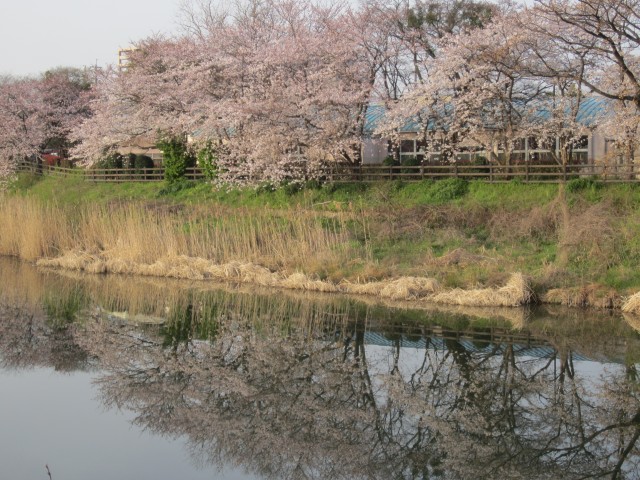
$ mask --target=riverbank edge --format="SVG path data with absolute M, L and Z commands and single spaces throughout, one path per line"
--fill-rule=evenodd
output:
M 547 185 L 525 185 L 518 184 L 496 186 L 471 183 L 458 192 L 460 185 L 449 185 L 443 182 L 406 186 L 394 183 L 347 186 L 345 191 L 328 188 L 319 193 L 332 201 L 317 203 L 316 190 L 303 190 L 293 196 L 283 193 L 283 190 L 211 192 L 211 185 L 198 184 L 196 188 L 185 191 L 198 194 L 185 197 L 182 190 L 165 198 L 160 192 L 138 191 L 136 184 L 111 185 L 108 191 L 97 186 L 71 184 L 65 180 L 24 178 L 23 186 L 15 183 L 8 193 L 9 196 L 29 197 L 52 205 L 69 206 L 73 209 L 83 205 L 122 205 L 131 201 L 151 211 L 165 208 L 178 211 L 194 207 L 199 202 L 204 209 L 218 205 L 233 209 L 236 201 L 244 209 L 244 202 L 267 201 L 263 209 L 276 212 L 280 209 L 310 209 L 317 216 L 336 214 L 329 207 L 340 206 L 339 200 L 346 194 L 358 194 L 349 202 L 350 219 L 358 216 L 370 218 L 359 219 L 371 236 L 371 225 L 380 220 L 381 227 L 395 229 L 396 219 L 413 213 L 416 204 L 429 208 L 409 219 L 411 225 L 426 222 L 427 227 L 438 234 L 438 228 L 445 232 L 452 225 L 462 220 L 461 235 L 471 235 L 469 244 L 474 251 L 481 244 L 480 252 L 468 253 L 453 242 L 431 248 L 430 258 L 420 265 L 393 263 L 393 252 L 383 252 L 381 259 L 365 266 L 365 269 L 336 269 L 336 275 L 328 274 L 317 266 L 308 269 L 306 261 L 286 273 L 274 273 L 278 269 L 269 264 L 270 274 L 279 276 L 279 287 L 345 293 L 348 288 L 383 298 L 379 293 L 390 285 L 388 292 L 395 287 L 409 289 L 416 287 L 401 286 L 403 279 L 428 279 L 420 276 L 426 271 L 430 276 L 432 268 L 437 268 L 437 281 L 459 297 L 468 297 L 470 292 L 492 293 L 504 287 L 511 272 L 523 272 L 533 285 L 535 299 L 528 302 L 640 312 L 631 302 L 638 290 L 638 276 L 632 262 L 623 266 L 627 271 L 614 272 L 613 283 L 590 277 L 588 269 L 562 277 L 570 249 L 576 247 L 566 232 L 573 232 L 575 238 L 591 238 L 592 236 L 574 228 L 585 220 L 593 220 L 593 217 L 571 219 L 575 210 L 591 205 L 597 208 L 603 205 L 596 219 L 628 219 L 610 214 L 620 212 L 623 207 L 635 227 L 625 232 L 625 237 L 613 238 L 619 244 L 632 237 L 638 218 L 634 211 L 640 205 L 640 190 L 629 186 L 604 186 L 588 179 L 564 193 L 564 187 L 551 187 Z M 498 215 L 488 219 L 497 222 L 499 228 L 525 227 L 526 233 L 545 227 L 544 233 L 557 245 L 557 251 L 544 251 L 537 265 L 527 263 L 530 259 L 515 256 L 521 253 L 510 252 L 512 258 L 502 257 L 501 246 L 513 250 L 514 237 L 489 239 L 494 243 L 491 252 L 484 250 L 486 232 L 476 232 L 473 228 L 478 226 L 463 224 L 478 215 L 483 217 L 473 221 L 486 222 L 483 213 L 498 208 Z M 99 248 L 90 250 L 94 256 L 83 267 L 54 266 L 98 273 L 110 271 L 137 274 L 121 267 L 124 261 L 111 258 L 108 268 L 98 266 L 106 260 L 99 257 L 106 254 Z M 18 256 L 29 261 L 47 261 L 52 258 L 42 258 L 75 248 L 73 244 L 48 254 Z M 140 264 L 132 270 L 149 270 L 148 275 L 167 276 L 166 272 L 153 273 L 154 265 Z M 409 293 L 409 298 L 435 297 L 435 288 L 425 294 Z M 453 279 L 439 270 L 446 267 L 455 274 Z M 534 217 L 523 226 L 516 225 L 524 217 Z M 436 198 L 434 192 L 449 192 L 446 198 Z M 610 234 L 614 225 L 603 225 L 605 234 Z M 410 248 L 419 239 L 405 237 Z M 408 194 L 425 196 L 416 203 L 416 198 L 409 199 Z M 509 207 L 517 198 L 519 206 L 513 211 Z M 601 253 L 609 244 L 595 244 Z M 455 186 L 455 195 L 446 189 Z M 284 202 L 277 207 L 268 202 Z M 400 240 L 405 238 L 400 224 Z M 65 193 L 75 192 L 72 197 L 64 197 Z M 77 251 L 74 255 L 81 257 L 86 254 Z M 384 254 L 391 253 L 390 264 Z M 390 202 L 396 206 L 390 210 L 387 205 Z M 196 274 L 205 280 L 208 274 Z M 371 279 L 371 282 L 361 283 L 361 279 Z M 58 198 L 55 192 L 60 191 L 64 195 Z M 176 278 L 184 278 L 181 274 L 172 274 Z M 438 294 L 443 294 L 445 288 L 439 288 Z M 460 304 L 449 299 L 448 304 Z M 443 218 L 450 218 L 439 226 Z M 598 265 L 612 265 L 604 261 Z M 491 288 L 477 288 L 477 286 L 491 286 Z M 340 218 L 344 213 L 338 209 Z
M 599 292 L 592 288 L 551 289 L 545 292 L 535 292 L 530 278 L 520 272 L 514 272 L 504 286 L 493 288 L 463 289 L 447 289 L 442 287 L 436 279 L 424 277 L 402 277 L 378 281 L 357 283 L 344 280 L 337 283 L 312 277 L 300 272 L 289 274 L 272 271 L 262 266 L 246 262 L 232 262 L 217 264 L 205 259 L 182 256 L 166 257 L 151 264 L 143 264 L 116 259 L 108 259 L 82 252 L 70 252 L 59 257 L 40 259 L 35 263 L 38 267 L 77 271 L 93 274 L 120 274 L 167 278 L 185 279 L 206 282 L 207 280 L 257 285 L 263 287 L 325 293 L 357 295 L 414 303 L 423 303 L 475 307 L 520 307 L 539 303 L 563 305 L 568 307 L 620 310 L 625 313 L 640 314 L 640 292 L 628 298 L 610 292 L 604 296 L 598 296 Z

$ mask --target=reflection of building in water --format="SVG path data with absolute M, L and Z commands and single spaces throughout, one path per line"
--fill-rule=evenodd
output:
M 421 350 L 428 349 L 447 350 L 448 340 L 454 340 L 465 350 L 470 353 L 499 355 L 504 354 L 507 348 L 512 349 L 515 356 L 519 356 L 542 359 L 551 359 L 556 357 L 558 353 L 557 349 L 544 340 L 528 335 L 520 335 L 506 334 L 498 337 L 490 333 L 474 332 L 452 332 L 447 336 L 431 336 L 418 339 L 403 336 L 396 340 L 391 339 L 379 332 L 367 331 L 364 335 L 364 344 L 391 347 L 398 345 L 402 348 Z M 595 360 L 581 353 L 572 352 L 574 361 L 591 361 Z

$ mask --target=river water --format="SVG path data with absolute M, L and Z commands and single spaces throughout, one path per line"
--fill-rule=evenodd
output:
M 640 359 L 639 321 L 616 314 L 547 307 L 534 310 L 489 310 L 381 304 L 373 300 L 262 290 L 252 287 L 44 271 L 11 259 L 0 259 L 0 479 L 95 479 L 317 479 L 640 478 L 640 391 L 637 370 Z

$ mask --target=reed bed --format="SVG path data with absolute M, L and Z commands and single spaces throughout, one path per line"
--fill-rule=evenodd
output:
M 30 261 L 61 257 L 60 266 L 97 273 L 110 272 L 130 272 L 128 264 L 151 265 L 162 269 L 169 268 L 160 264 L 166 260 L 187 257 L 217 263 L 242 262 L 262 265 L 272 270 L 293 271 L 302 270 L 310 260 L 325 265 L 342 265 L 349 259 L 361 255 L 361 245 L 353 241 L 353 235 L 347 226 L 346 219 L 323 223 L 321 215 L 304 215 L 291 211 L 277 214 L 239 209 L 229 211 L 213 210 L 195 207 L 190 211 L 175 212 L 168 208 L 137 204 L 89 205 L 74 209 L 45 204 L 28 198 L 4 197 L 0 209 L 0 221 L 3 227 L 0 237 L 0 254 L 14 256 Z M 176 275 L 182 278 L 189 276 L 189 269 L 182 265 Z
M 1 196 L 0 201 L 0 224 L 2 228 L 0 232 L 0 254 L 4 255 L 15 256 L 28 261 L 34 261 L 40 258 L 55 255 L 73 246 L 73 231 L 67 215 L 61 215 L 60 209 L 51 204 L 45 205 L 39 202 L 19 197 Z
M 314 265 L 341 267 L 354 258 L 367 258 L 366 245 L 359 243 L 347 217 L 333 217 L 329 223 L 319 214 L 288 211 L 278 214 L 238 209 L 216 210 L 194 207 L 188 211 L 158 205 L 122 203 L 107 205 L 89 205 L 72 210 L 54 205 L 45 205 L 29 198 L 7 197 L 0 207 L 0 219 L 4 227 L 0 235 L 0 254 L 11 255 L 36 262 L 40 266 L 97 273 L 115 273 L 197 280 L 229 281 L 296 290 L 358 294 L 394 300 L 427 300 L 436 303 L 475 306 L 517 306 L 530 303 L 534 296 L 527 279 L 522 274 L 515 274 L 503 288 L 495 289 L 442 291 L 436 279 L 424 277 L 405 277 L 365 283 L 335 282 L 319 278 L 314 273 Z

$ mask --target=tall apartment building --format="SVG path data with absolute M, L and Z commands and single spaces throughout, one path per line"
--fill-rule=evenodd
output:
M 117 65 L 120 70 L 123 70 L 127 68 L 130 62 L 130 53 L 137 49 L 134 47 L 129 47 L 125 48 L 120 48 L 118 51 L 118 61 Z

